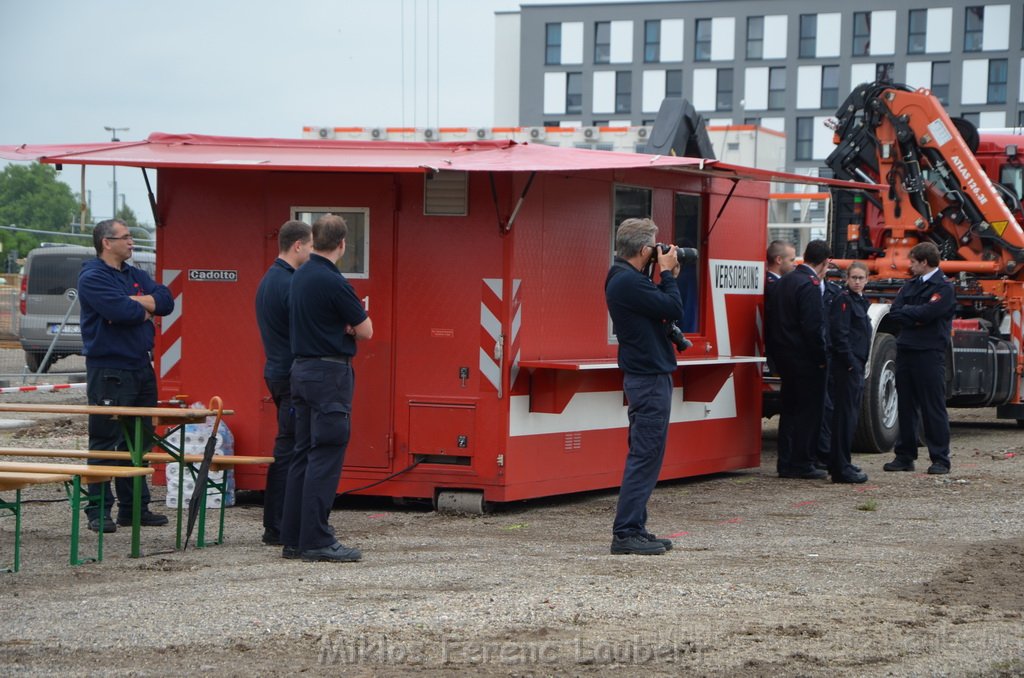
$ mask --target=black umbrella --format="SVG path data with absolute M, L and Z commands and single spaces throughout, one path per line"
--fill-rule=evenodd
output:
M 208 409 L 217 411 L 212 431 L 206 443 L 203 458 L 195 480 L 195 488 L 189 501 L 186 537 L 182 550 L 186 550 L 191 535 L 201 506 L 200 502 L 204 502 L 210 466 L 215 452 L 218 428 L 221 420 L 223 408 L 220 396 L 215 396 L 211 399 Z

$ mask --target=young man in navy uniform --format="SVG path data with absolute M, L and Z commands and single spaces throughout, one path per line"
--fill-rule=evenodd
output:
M 606 302 L 618 342 L 618 365 L 624 374 L 623 387 L 628 404 L 629 446 L 613 527 L 611 554 L 660 555 L 673 548 L 671 540 L 658 538 L 647 530 L 647 503 L 656 485 L 663 461 L 670 417 L 673 387 L 672 376 L 677 366 L 674 348 L 666 334 L 665 323 L 681 319 L 683 312 L 683 305 L 675 277 L 680 268 L 674 244 L 665 253 L 656 248 L 657 225 L 649 219 L 626 219 L 619 225 L 615 240 L 616 257 L 605 282 Z M 660 270 L 660 282 L 657 286 L 643 271 L 655 252 Z
M 262 278 L 257 290 L 255 304 L 257 321 L 265 354 L 264 379 L 276 408 L 278 428 L 273 450 L 274 461 L 267 470 L 263 518 L 264 528 L 263 543 L 270 545 L 281 545 L 280 528 L 287 477 L 294 446 L 294 409 L 291 396 L 290 371 L 294 357 L 291 350 L 289 331 L 289 296 L 292 274 L 309 259 L 312 244 L 311 227 L 302 221 L 290 220 L 281 225 L 278 235 L 279 254 Z
M 871 324 L 868 315 L 869 302 L 862 295 L 868 279 L 867 265 L 854 261 L 847 269 L 847 288 L 832 301 L 829 312 L 829 328 L 831 359 L 830 366 L 833 410 L 832 415 L 828 469 L 833 483 L 864 483 L 869 478 L 851 462 L 851 446 L 858 419 L 863 392 L 865 368 L 871 345 Z
M 895 447 L 895 459 L 884 465 L 884 471 L 913 471 L 917 453 L 918 411 L 923 422 L 924 437 L 931 461 L 928 474 L 948 474 L 951 467 L 949 444 L 950 436 L 946 398 L 945 357 L 951 341 L 951 330 L 956 304 L 954 288 L 938 268 L 940 257 L 938 247 L 929 241 L 913 246 L 909 254 L 911 271 L 916 277 L 902 286 L 890 309 L 889 318 L 900 323 L 901 329 L 897 337 L 896 381 L 898 404 L 899 438 Z
M 788 446 L 780 445 L 777 468 L 780 478 L 821 479 L 826 477 L 826 472 L 815 467 L 827 385 L 827 362 L 821 279 L 832 253 L 828 244 L 821 240 L 813 240 L 806 246 L 802 263 L 776 283 L 768 313 L 773 317 L 768 349 L 780 373 L 782 385 L 779 438 L 790 442 Z
M 295 448 L 288 476 L 281 527 L 282 556 L 290 559 L 301 558 L 305 561 L 355 562 L 361 559 L 361 551 L 338 543 L 328 521 L 337 490 L 350 433 L 354 374 L 352 364 L 357 340 L 369 340 L 373 333 L 372 323 L 351 286 L 336 266 L 346 250 L 347 225 L 341 216 L 328 214 L 319 218 L 312 226 L 313 250 L 308 262 L 293 274 L 290 295 L 290 341 L 295 360 L 291 372 L 291 390 L 295 413 Z

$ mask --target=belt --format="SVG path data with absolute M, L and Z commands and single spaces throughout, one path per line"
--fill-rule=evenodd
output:
M 301 361 L 318 360 L 344 364 L 351 365 L 352 356 L 344 355 L 329 355 L 331 356 L 301 357 L 296 357 L 295 361 Z

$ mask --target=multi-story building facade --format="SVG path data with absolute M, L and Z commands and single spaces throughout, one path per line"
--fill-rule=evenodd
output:
M 832 148 L 832 132 L 824 125 L 856 84 L 883 79 L 931 89 L 954 116 L 965 117 L 981 127 L 1024 126 L 1024 3 L 1007 1 L 939 0 L 936 7 L 916 0 L 865 0 L 852 4 L 831 0 L 679 0 L 670 2 L 552 5 L 523 5 L 518 13 L 497 14 L 496 124 L 549 126 L 615 126 L 652 124 L 663 97 L 686 97 L 712 125 L 754 124 L 785 133 L 787 166 L 794 171 L 819 167 Z

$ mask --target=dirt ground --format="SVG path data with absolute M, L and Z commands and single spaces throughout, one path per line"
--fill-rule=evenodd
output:
M 174 554 L 171 528 L 143 528 L 143 559 L 128 558 L 130 530 L 108 535 L 104 563 L 68 566 L 69 515 L 57 488 L 27 489 L 22 572 L 0 575 L 0 675 L 278 675 L 299 673 L 366 676 L 523 675 L 863 676 L 1014 676 L 1024 674 L 1024 501 L 1024 432 L 986 410 L 954 412 L 952 475 L 934 477 L 919 473 L 882 473 L 888 455 L 857 458 L 871 480 L 863 487 L 776 478 L 775 427 L 766 420 L 762 468 L 660 484 L 650 504 L 651 529 L 676 541 L 674 551 L 659 557 L 610 556 L 608 549 L 616 493 L 598 492 L 517 504 L 483 516 L 453 516 L 365 501 L 340 503 L 332 518 L 342 541 L 365 551 L 361 564 L 312 564 L 282 560 L 277 549 L 263 546 L 259 494 L 249 493 L 227 514 L 227 544 Z M 0 445 L 28 446 L 84 445 L 84 422 L 52 418 L 26 429 L 0 432 Z M 0 560 L 10 560 L 13 539 L 13 518 L 1 518 Z

